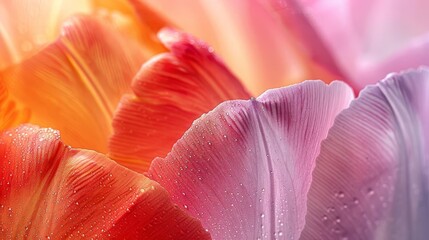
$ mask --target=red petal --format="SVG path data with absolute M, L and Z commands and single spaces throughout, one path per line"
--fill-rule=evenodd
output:
M 212 49 L 202 42 L 188 35 L 170 30 L 165 30 L 160 33 L 161 39 L 171 52 L 157 56 L 151 61 L 144 65 L 134 80 L 133 89 L 135 96 L 125 96 L 115 115 L 113 123 L 115 131 L 110 142 L 110 156 L 122 164 L 139 172 L 143 172 L 147 170 L 152 159 L 158 156 L 165 156 L 174 144 L 182 135 L 195 119 L 225 100 L 232 99 L 249 98 L 250 96 L 239 82 L 213 53 Z
M 16 129 L 5 132 L 0 136 L 0 204 L 0 229 L 3 237 L 10 239 L 32 239 L 51 238 L 55 239 L 76 238 L 99 238 L 168 239 L 206 239 L 210 237 L 198 221 L 188 216 L 171 203 L 166 191 L 156 183 L 141 175 L 122 167 L 104 156 L 95 152 L 73 149 L 64 145 L 60 140 L 58 132 L 50 129 L 42 129 L 32 126 L 22 126 Z

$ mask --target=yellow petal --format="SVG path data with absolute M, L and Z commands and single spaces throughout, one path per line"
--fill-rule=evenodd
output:
M 33 54 L 43 46 L 56 38 L 59 32 L 61 23 L 70 16 L 76 13 L 89 13 L 91 8 L 87 0 L 40 0 L 36 1 L 30 0 L 16 0 L 10 1 L 0 1 L 0 69 L 18 62 L 27 57 Z
M 144 6 L 139 6 L 141 11 L 135 11 L 131 1 L 125 0 L 106 1 L 104 0 L 92 0 L 94 7 L 95 15 L 102 18 L 104 20 L 108 21 L 122 32 L 140 42 L 144 50 L 145 56 L 149 57 L 161 52 L 167 51 L 157 38 L 156 35 L 160 28 L 166 25 L 171 25 L 164 19 L 149 8 Z

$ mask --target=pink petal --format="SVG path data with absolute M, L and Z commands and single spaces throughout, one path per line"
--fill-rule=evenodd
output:
M 58 132 L 51 129 L 41 129 L 34 126 L 25 125 L 3 133 L 0 137 L 0 227 L 2 238 L 11 239 L 60 239 L 71 238 L 78 239 L 105 238 L 162 239 L 206 239 L 210 237 L 198 221 L 190 217 L 171 203 L 166 191 L 156 183 L 141 175 L 122 167 L 104 156 L 92 151 L 72 149 L 61 142 Z
M 212 109 L 225 100 L 234 99 L 248 99 L 250 96 L 233 74 L 226 68 L 213 52 L 211 48 L 201 41 L 186 34 L 177 32 L 170 29 L 165 29 L 159 34 L 162 41 L 171 52 L 159 55 L 144 65 L 134 80 L 132 88 L 136 96 L 127 96 L 123 98 L 113 120 L 114 134 L 109 143 L 110 156 L 125 166 L 139 172 L 145 172 L 154 158 L 160 156 L 164 157 L 171 149 L 174 144 L 200 115 Z
M 154 160 L 149 171 L 150 177 L 158 182 L 169 191 L 174 202 L 202 221 L 203 226 L 210 231 L 214 239 L 255 239 L 259 237 L 284 237 L 297 239 L 304 225 L 304 218 L 306 211 L 306 194 L 310 185 L 311 173 L 321 140 L 325 138 L 336 116 L 342 109 L 346 108 L 353 97 L 352 90 L 340 82 L 335 82 L 328 86 L 319 81 L 310 81 L 287 88 L 268 91 L 257 99 L 225 102 L 206 115 L 195 121 L 192 126 L 176 144 L 165 159 L 158 158 Z
M 390 76 L 375 86 L 367 87 L 355 101 L 336 118 L 334 126 L 330 129 L 327 139 L 323 142 L 313 175 L 313 181 L 308 196 L 308 211 L 305 228 L 301 239 L 426 239 L 429 233 L 428 223 L 429 219 L 429 107 L 429 69 L 420 69 Z
M 185 4 L 177 1 L 167 0 L 150 1 L 144 0 L 131 0 L 135 5 L 147 3 L 163 15 L 178 27 L 208 42 L 218 53 L 235 74 L 240 78 L 253 94 L 259 94 L 270 88 L 279 87 L 299 82 L 305 79 L 322 79 L 331 80 L 332 76 L 317 69 L 311 55 L 301 39 L 304 35 L 316 38 L 312 35 L 299 34 L 289 27 L 278 14 L 278 10 L 265 1 L 254 0 L 250 1 L 225 0 L 211 1 L 189 1 Z M 317 45 L 312 49 L 323 49 L 324 47 Z M 326 60 L 330 55 L 325 55 Z
M 354 1 L 350 0 L 340 1 L 300 0 L 302 7 L 309 20 L 332 53 L 336 62 L 351 84 L 359 90 L 368 84 L 375 83 L 388 72 L 401 70 L 405 67 L 415 67 L 425 64 L 429 64 L 428 58 L 421 54 L 427 47 L 419 43 L 426 41 L 429 29 L 427 23 L 429 19 L 426 11 L 429 7 L 429 2 L 424 0 L 407 1 L 403 0 L 374 0 Z M 420 45 L 418 49 L 409 51 L 406 60 L 402 59 L 401 64 L 398 64 L 398 55 L 408 49 L 416 47 Z M 389 65 L 393 59 L 397 59 L 395 64 Z
M 335 73 L 342 79 L 342 74 L 335 61 L 330 50 L 314 27 L 310 19 L 303 10 L 303 3 L 305 6 L 305 1 L 295 0 L 277 0 L 265 1 L 266 0 L 260 2 L 272 7 L 272 13 L 278 15 L 282 20 L 286 28 L 290 30 L 297 37 L 299 42 L 303 45 L 299 46 L 302 47 L 301 51 L 308 55 L 310 59 L 329 70 L 330 72 Z M 316 75 L 319 79 L 321 76 Z M 330 79 L 324 79 L 325 81 Z

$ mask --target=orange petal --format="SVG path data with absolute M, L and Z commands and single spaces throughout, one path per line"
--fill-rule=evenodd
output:
M 156 35 L 160 28 L 168 24 L 163 18 L 162 18 L 147 8 L 144 10 L 137 12 L 134 9 L 132 4 L 127 0 L 117 0 L 113 1 L 97 0 L 92 0 L 96 15 L 108 21 L 115 26 L 125 34 L 134 38 L 141 43 L 141 45 L 145 52 L 145 56 L 150 57 L 158 53 L 167 51 L 167 50 L 156 37 Z M 144 11 L 144 15 L 140 14 Z
M 31 117 L 30 122 L 43 126 L 48 126 L 61 130 L 66 144 L 97 150 L 101 152 L 106 152 L 107 146 L 107 140 L 112 131 L 111 122 L 113 112 L 122 94 L 128 91 L 131 80 L 143 61 L 143 53 L 136 43 L 122 36 L 97 20 L 87 17 L 75 17 L 64 23 L 61 35 L 58 40 L 36 55 L 20 64 L 6 70 L 1 74 L 8 88 L 15 98 L 31 110 Z
M 12 99 L 2 81 L 0 81 L 0 131 L 13 127 L 28 120 L 30 117 L 30 111 L 19 104 L 13 99 Z
M 122 164 L 139 172 L 143 172 L 147 170 L 152 159 L 158 156 L 165 156 L 174 144 L 200 115 L 212 109 L 223 101 L 231 99 L 248 99 L 250 96 L 233 74 L 229 71 L 206 44 L 188 35 L 167 29 L 160 33 L 160 38 L 171 52 L 159 55 L 143 66 L 136 77 L 132 86 L 135 96 L 127 96 L 123 98 L 113 120 L 114 134 L 109 144 L 110 156 Z
M 71 149 L 61 142 L 58 132 L 51 129 L 41 129 L 35 126 L 25 125 L 16 129 L 5 132 L 0 136 L 0 231 L 5 239 L 34 239 L 97 238 L 102 239 L 111 238 L 156 239 L 208 239 L 209 235 L 202 227 L 199 221 L 190 217 L 171 202 L 166 191 L 155 182 L 141 175 L 124 168 L 102 155 L 92 151 Z
M 17 1 L 0 1 L 0 69 L 18 62 L 27 57 L 33 54 L 43 46 L 56 38 L 59 32 L 61 22 L 77 12 L 84 13 L 89 13 L 90 9 L 90 5 L 87 0 L 61 0 L 57 1 L 49 0 L 21 0 Z

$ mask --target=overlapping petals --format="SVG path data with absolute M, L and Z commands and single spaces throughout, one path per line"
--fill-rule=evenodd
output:
M 319 149 L 320 141 L 325 138 L 337 114 L 347 106 L 353 97 L 352 90 L 342 83 L 335 82 L 328 86 L 318 80 L 282 89 L 271 90 L 256 99 L 244 101 L 230 101 L 222 104 L 206 115 L 199 118 L 176 144 L 166 158 L 155 159 L 148 173 L 150 177 L 158 182 L 169 191 L 174 201 L 183 209 L 200 219 L 215 239 L 233 239 L 280 238 L 297 239 L 303 227 L 306 210 L 306 196 L 311 180 L 311 174 Z
M 320 57 L 324 56 L 325 60 L 329 58 L 329 54 L 325 54 L 325 48 L 316 34 L 302 33 L 302 27 L 307 25 L 301 23 L 298 19 L 290 20 L 302 24 L 298 27 L 292 29 L 283 18 L 277 14 L 281 12 L 280 7 L 290 7 L 276 1 L 231 1 L 227 0 L 213 1 L 187 1 L 185 5 L 181 2 L 168 0 L 151 1 L 147 0 L 132 0 L 135 6 L 148 4 L 178 27 L 206 41 L 215 48 L 218 53 L 232 70 L 252 93 L 258 95 L 270 88 L 285 86 L 308 79 L 323 79 L 327 81 L 340 78 L 340 76 L 332 74 L 331 69 L 321 67 L 319 63 Z M 309 51 L 307 45 L 303 44 L 304 39 L 312 39 L 311 43 L 319 43 L 310 48 L 317 50 L 317 53 Z
M 308 213 L 302 239 L 313 239 L 317 238 L 328 239 L 344 238 L 353 239 L 426 239 L 429 233 L 427 226 L 429 219 L 429 99 L 429 70 L 423 69 L 390 76 L 377 85 L 366 88 L 350 107 L 339 115 L 322 146 L 313 175 L 313 179 L 308 198 Z
M 109 155 L 121 164 L 139 172 L 146 172 L 153 158 L 166 155 L 174 144 L 190 126 L 192 122 L 202 114 L 209 111 L 225 100 L 236 99 L 249 99 L 250 96 L 234 75 L 225 67 L 220 59 L 213 53 L 213 49 L 201 41 L 186 34 L 169 29 L 165 29 L 158 34 L 160 39 L 171 52 L 161 54 L 145 64 L 135 78 L 132 87 L 134 95 L 127 95 L 122 99 L 113 119 L 114 134 L 110 140 L 109 147 Z
M 36 124 L 47 127 L 52 127 L 61 131 L 65 142 L 74 146 L 87 148 L 103 152 L 107 152 L 107 142 L 112 130 L 111 123 L 114 111 L 122 94 L 130 91 L 131 80 L 145 59 L 142 50 L 136 42 L 121 35 L 97 19 L 83 16 L 76 16 L 64 23 L 60 37 L 53 43 L 29 59 L 2 72 L 0 77 L 5 84 L 10 95 L 19 103 L 31 111 L 30 122 Z
M 77 239 L 100 238 L 167 239 L 209 239 L 209 235 L 197 220 L 190 217 L 173 205 L 169 199 L 167 192 L 156 183 L 141 175 L 122 167 L 104 156 L 92 151 L 73 149 L 61 143 L 58 132 L 51 129 L 42 129 L 28 124 L 15 129 L 3 132 L 0 137 L 0 229 L 2 237 L 12 239 L 39 239 L 43 238 L 54 239 L 73 238 Z
M 72 7 L 68 1 L 38 1 L 34 12 L 18 11 L 23 1 L 0 3 L 0 231 L 5 238 L 55 238 L 220 239 L 424 239 L 429 233 L 429 70 L 424 68 L 390 75 L 376 85 L 366 87 L 355 100 L 352 88 L 341 82 L 309 81 L 288 87 L 270 90 L 255 99 L 204 41 L 166 27 L 156 37 L 155 32 L 172 23 L 209 41 L 253 93 L 315 77 L 330 81 L 334 78 L 344 78 L 357 91 L 388 72 L 429 63 L 429 56 L 421 51 L 429 49 L 425 10 L 429 5 L 422 0 L 411 6 L 402 0 L 350 1 L 289 0 L 271 1 L 198 1 L 185 5 L 165 0 L 150 4 L 158 11 L 163 4 L 168 4 L 173 14 L 185 14 L 191 9 L 201 21 L 181 15 L 178 22 L 159 16 L 142 0 L 120 0 L 116 1 L 82 0 Z M 59 129 L 64 137 L 64 144 L 55 130 L 26 125 L 9 129 L 26 122 Z M 69 18 L 59 29 L 59 23 L 76 12 L 90 13 L 94 16 L 79 15 Z M 394 39 L 387 44 L 379 36 Z M 95 150 L 74 149 L 67 145 Z M 10 21 L 15 13 L 17 22 Z

